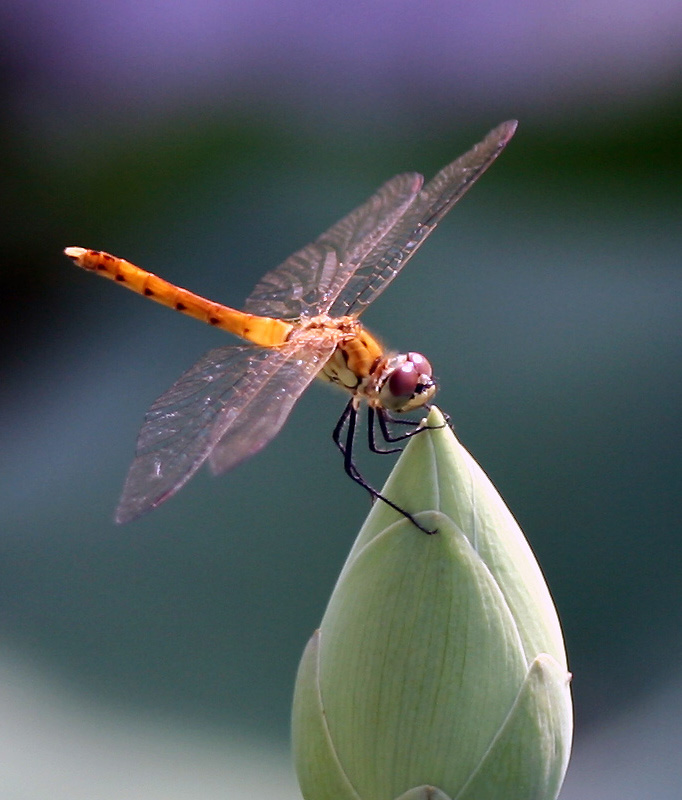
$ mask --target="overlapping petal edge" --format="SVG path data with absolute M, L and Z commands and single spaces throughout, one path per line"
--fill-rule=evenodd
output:
M 556 797 L 563 778 L 569 755 L 572 722 L 568 676 L 559 625 L 546 585 L 522 533 L 485 475 L 432 410 L 429 420 L 432 431 L 415 437 L 383 490 L 401 503 L 406 498 L 440 534 L 426 538 L 384 504 L 376 504 L 357 540 L 340 577 L 321 626 L 308 645 L 299 670 L 294 707 L 294 733 L 297 769 L 305 796 L 319 800 L 370 800 L 394 796 L 402 800 L 472 800 L 504 796 L 507 800 Z M 427 614 L 416 621 L 422 640 L 415 640 L 409 624 L 409 613 L 421 602 Z M 402 687 L 417 675 L 420 682 L 414 703 Z M 367 668 L 366 661 L 378 652 L 387 668 Z M 429 745 L 425 708 L 439 745 Z M 498 693 L 492 712 L 484 706 L 493 686 Z M 456 720 L 464 716 L 476 721 L 472 729 L 461 729 Z M 435 674 L 430 662 L 440 665 L 442 686 L 429 679 Z M 414 727 L 402 751 L 399 731 Z M 473 629 L 462 629 L 462 619 L 473 620 Z M 475 640 L 463 647 L 462 634 Z M 398 759 L 382 758 L 389 749 Z M 461 656 L 475 663 L 468 670 Z M 419 761 L 406 763 L 416 751 Z M 372 718 L 383 720 L 373 730 Z

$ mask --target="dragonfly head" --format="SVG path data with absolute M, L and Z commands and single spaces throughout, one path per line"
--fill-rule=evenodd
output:
M 387 410 L 399 413 L 406 412 L 424 405 L 434 396 L 437 388 L 429 361 L 423 355 L 413 352 L 394 356 L 387 361 L 380 380 L 378 396 L 381 406 Z

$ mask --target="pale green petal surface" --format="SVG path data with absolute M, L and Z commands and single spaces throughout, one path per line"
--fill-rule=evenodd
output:
M 452 800 L 445 793 L 435 787 L 429 786 L 422 786 L 420 787 L 415 787 L 409 790 L 395 800 Z
M 438 533 L 428 536 L 384 503 L 376 503 L 348 558 L 317 633 L 306 650 L 299 671 L 294 702 L 293 735 L 297 771 L 305 800 L 432 800 L 555 799 L 567 764 L 572 725 L 568 674 L 559 623 L 542 575 L 518 526 L 484 473 L 461 447 L 435 408 L 427 420 L 432 430 L 414 435 L 382 491 Z
M 305 742 L 305 747 L 294 751 L 296 771 L 301 785 L 315 786 L 315 797 L 321 800 L 335 800 L 339 798 L 357 798 L 340 765 L 326 725 L 326 717 L 319 692 L 318 669 L 319 647 L 319 630 L 310 640 L 304 652 L 299 668 L 294 697 L 294 713 L 292 723 L 292 738 L 296 741 Z
M 533 661 L 513 709 L 498 734 L 481 765 L 459 796 L 457 800 L 475 800 L 498 797 L 507 800 L 540 800 L 557 797 L 568 764 L 572 734 L 572 713 L 570 693 L 568 689 L 569 675 L 550 656 L 542 654 Z

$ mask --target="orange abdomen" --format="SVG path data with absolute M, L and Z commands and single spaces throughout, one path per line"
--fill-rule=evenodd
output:
M 104 252 L 77 247 L 65 248 L 65 254 L 80 267 L 116 281 L 139 294 L 182 313 L 193 317 L 213 326 L 227 331 L 261 346 L 275 346 L 283 343 L 287 338 L 293 326 L 283 320 L 249 314 L 211 301 L 167 281 L 124 260 Z

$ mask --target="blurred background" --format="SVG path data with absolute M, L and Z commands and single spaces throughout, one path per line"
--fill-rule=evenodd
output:
M 139 522 L 117 528 L 111 519 L 147 406 L 209 348 L 227 343 L 226 336 L 79 271 L 61 254 L 67 244 L 108 250 L 217 301 L 239 306 L 262 274 L 316 236 L 399 171 L 417 170 L 429 177 L 507 117 L 521 120 L 515 140 L 363 319 L 388 345 L 427 353 L 441 381 L 438 404 L 451 415 L 459 438 L 488 473 L 520 522 L 545 572 L 563 623 L 574 681 L 576 728 L 574 756 L 561 798 L 680 798 L 682 736 L 682 584 L 680 580 L 682 319 L 681 309 L 682 5 L 671 0 L 571 2 L 289 2 L 6 0 L 0 4 L 1 265 L 0 498 L 0 799 L 186 798 L 242 796 L 299 797 L 288 756 L 288 711 L 297 662 L 368 508 L 367 496 L 346 478 L 329 436 L 346 399 L 320 384 L 307 391 L 279 438 L 254 459 L 220 480 L 200 472 L 173 500 Z M 392 459 L 361 459 L 366 475 L 380 485 Z

